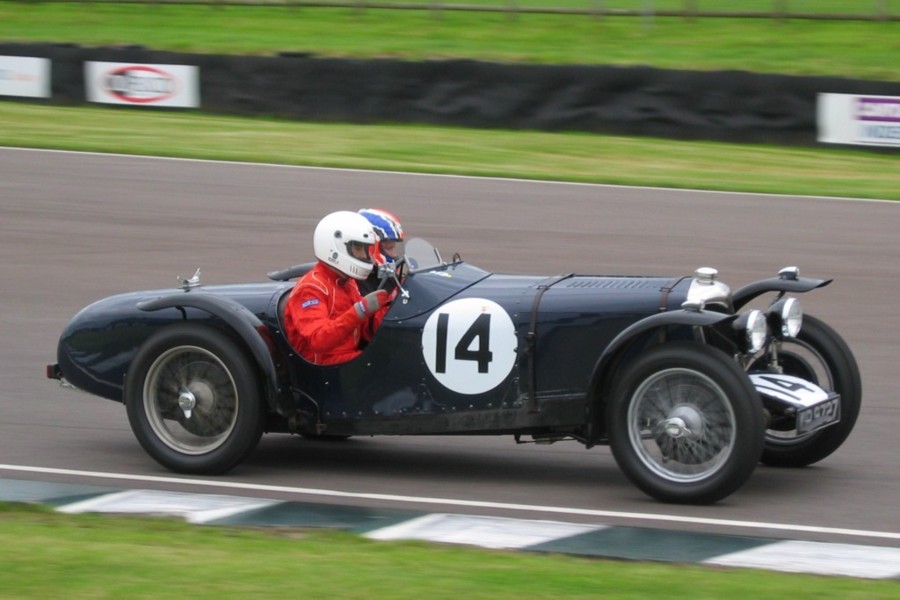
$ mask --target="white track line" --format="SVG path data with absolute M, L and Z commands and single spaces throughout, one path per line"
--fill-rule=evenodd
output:
M 893 532 L 749 521 L 628 512 L 470 500 L 354 492 L 321 489 L 184 478 L 111 473 L 15 465 L 0 464 L 0 472 L 7 471 L 117 480 L 146 483 L 165 483 L 224 489 L 285 493 L 300 496 L 311 496 L 376 500 L 402 503 L 468 507 L 567 515 L 589 516 L 603 518 L 621 518 L 642 521 L 650 521 L 721 526 L 757 530 L 773 530 L 798 533 L 813 533 L 849 537 L 866 537 L 900 541 L 900 533 Z

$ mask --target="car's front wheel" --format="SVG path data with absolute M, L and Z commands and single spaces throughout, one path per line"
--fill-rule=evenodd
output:
M 799 436 L 792 428 L 772 427 L 767 431 L 765 448 L 761 460 L 765 465 L 783 467 L 803 467 L 822 460 L 841 446 L 853 429 L 861 408 L 862 388 L 859 369 L 851 351 L 844 340 L 830 327 L 820 320 L 807 315 L 797 338 L 784 340 L 779 348 L 779 361 L 784 373 L 794 375 L 841 394 L 840 421 L 823 429 Z M 759 367 L 765 369 L 764 361 L 760 361 Z
M 722 351 L 696 343 L 673 343 L 651 348 L 628 365 L 616 380 L 612 395 L 607 404 L 607 426 L 611 450 L 621 469 L 637 487 L 652 497 L 665 502 L 699 504 L 716 502 L 737 490 L 751 475 L 760 457 L 765 437 L 765 422 L 756 393 L 746 373 Z
M 131 428 L 144 449 L 159 463 L 176 472 L 198 474 L 218 474 L 233 468 L 250 454 L 259 442 L 265 422 L 264 404 L 261 398 L 256 372 L 241 348 L 225 334 L 211 327 L 194 323 L 181 323 L 161 330 L 149 338 L 137 352 L 126 378 L 125 402 Z

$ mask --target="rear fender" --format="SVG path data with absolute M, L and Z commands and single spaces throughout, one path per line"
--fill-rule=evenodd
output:
M 304 275 L 316 265 L 315 261 L 296 265 L 282 270 L 269 272 L 267 275 L 269 279 L 276 281 L 287 281 L 299 278 Z
M 204 311 L 222 320 L 232 332 L 242 340 L 263 375 L 265 382 L 264 386 L 267 403 L 273 409 L 277 408 L 279 393 L 282 387 L 278 378 L 276 366 L 279 362 L 277 350 L 268 328 L 259 318 L 243 305 L 226 297 L 208 294 L 187 292 L 174 294 L 140 302 L 137 306 L 140 310 L 151 312 L 169 308 L 183 309 L 192 308 Z
M 677 310 L 659 313 L 645 318 L 631 325 L 614 338 L 601 355 L 594 368 L 588 393 L 587 406 L 588 442 L 590 446 L 605 438 L 604 406 L 616 373 L 632 348 L 638 343 L 657 331 L 661 331 L 671 326 L 708 328 L 736 319 L 737 315 L 710 311 Z

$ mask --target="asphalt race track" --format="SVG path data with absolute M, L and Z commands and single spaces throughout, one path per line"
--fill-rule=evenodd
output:
M 649 189 L 283 167 L 7 149 L 0 149 L 0 277 L 3 293 L 0 333 L 0 478 L 105 485 L 115 473 L 120 487 L 257 496 L 389 508 L 442 510 L 447 512 L 753 535 L 900 547 L 900 407 L 895 390 L 900 313 L 897 309 L 900 211 L 898 203 Z M 606 447 L 587 450 L 575 442 L 516 445 L 511 438 L 360 438 L 338 443 L 317 442 L 286 435 L 266 436 L 251 459 L 224 477 L 205 479 L 202 487 L 161 468 L 144 453 L 130 431 L 123 406 L 63 388 L 44 378 L 44 365 L 55 361 L 57 337 L 70 316 L 91 301 L 122 291 L 171 287 L 200 267 L 205 283 L 264 281 L 266 272 L 312 259 L 312 231 L 319 218 L 330 211 L 373 206 L 398 213 L 409 236 L 428 238 L 448 256 L 455 252 L 485 269 L 509 273 L 688 274 L 701 265 L 718 267 L 722 280 L 735 287 L 797 264 L 804 275 L 836 279 L 831 285 L 800 297 L 806 310 L 833 325 L 852 346 L 862 371 L 865 403 L 856 429 L 842 448 L 818 465 L 794 471 L 760 466 L 744 488 L 714 507 L 669 506 L 650 500 L 623 478 Z

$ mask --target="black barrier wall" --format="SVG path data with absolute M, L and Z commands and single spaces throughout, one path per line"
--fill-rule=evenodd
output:
M 416 123 L 488 128 L 582 131 L 686 139 L 816 145 L 816 95 L 821 92 L 867 95 L 900 96 L 900 83 L 827 78 L 768 75 L 735 71 L 713 72 L 665 70 L 647 67 L 563 66 L 502 64 L 464 60 L 420 61 L 330 59 L 305 56 L 252 57 L 188 54 L 154 51 L 139 47 L 97 48 L 49 44 L 0 44 L 0 55 L 41 57 L 52 59 L 52 104 L 85 104 L 84 61 L 188 65 L 199 67 L 201 108 L 204 112 L 243 115 L 267 115 L 308 121 Z

